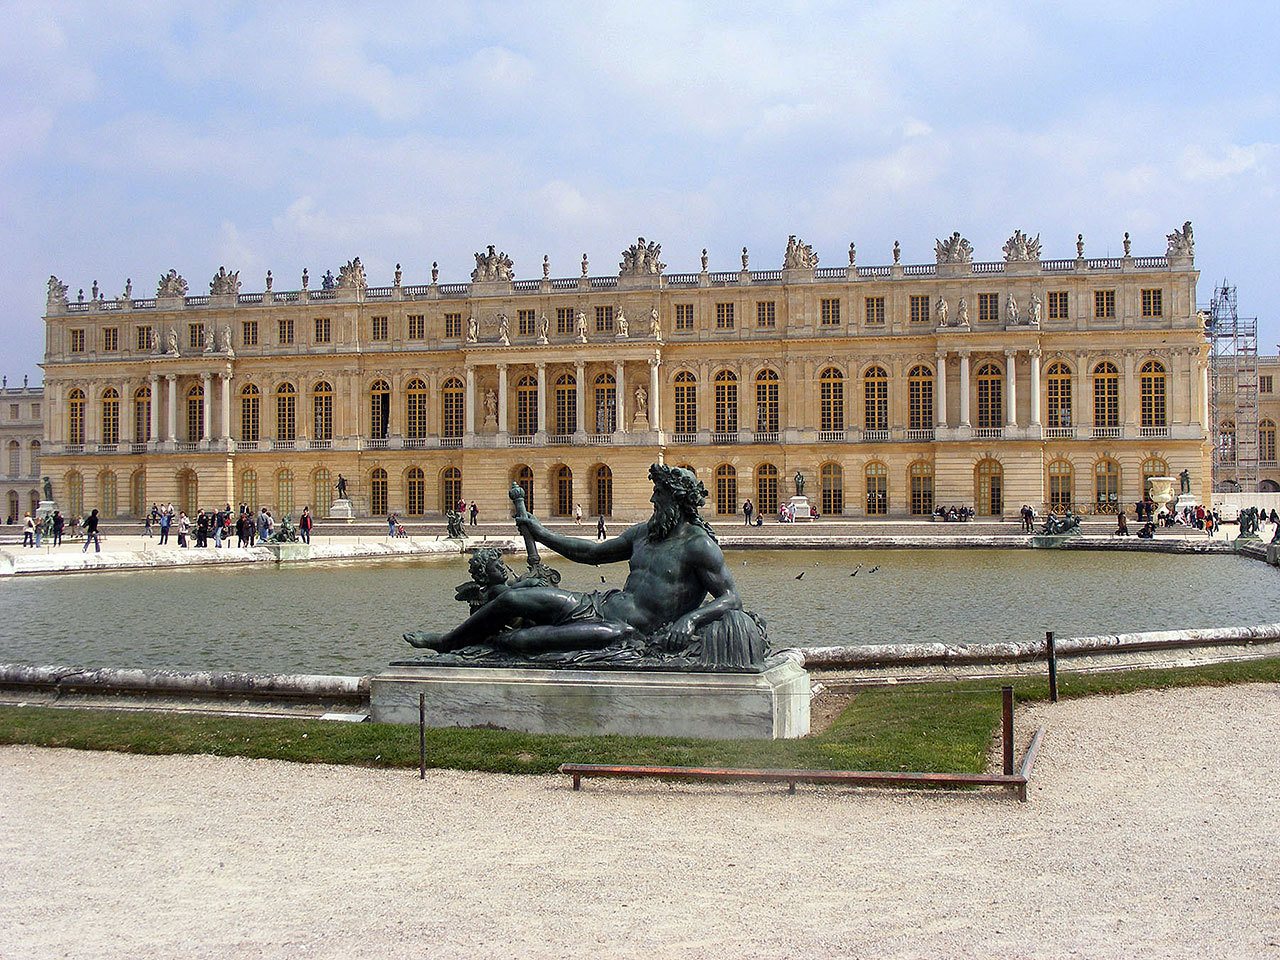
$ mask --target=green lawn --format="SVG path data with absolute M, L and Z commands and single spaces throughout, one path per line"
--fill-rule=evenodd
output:
M 999 721 L 999 684 L 993 680 L 873 688 L 859 693 L 827 731 L 799 741 L 724 741 L 649 737 L 533 735 L 489 730 L 428 729 L 427 762 L 432 767 L 514 773 L 547 773 L 566 762 L 957 772 L 981 772 Z M 273 720 L 33 707 L 0 707 L 0 744 L 21 744 L 153 754 L 204 754 L 385 767 L 414 767 L 418 762 L 417 727 L 304 720 Z M 1121 693 L 1139 689 L 1259 681 L 1280 683 L 1280 658 L 1186 669 L 1099 674 L 1066 674 L 1059 677 L 1062 698 Z M 1015 694 L 1022 701 L 1047 699 L 1047 682 L 1042 678 L 1014 680 Z M 1019 753 L 1032 731 L 1020 730 L 1017 735 Z

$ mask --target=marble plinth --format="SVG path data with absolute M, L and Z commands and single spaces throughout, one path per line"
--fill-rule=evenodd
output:
M 38 502 L 37 512 L 37 517 L 41 519 L 51 516 L 57 511 L 56 502 L 49 500 L 42 500 Z
M 805 496 L 801 495 L 790 497 L 789 504 L 795 521 L 803 521 L 812 520 L 812 511 L 809 499 Z
M 344 520 L 350 523 L 354 518 L 354 511 L 352 502 L 348 499 L 338 499 L 332 502 L 329 513 L 329 518 L 335 520 Z
M 271 543 L 261 544 L 273 555 L 275 562 L 284 562 L 306 560 L 311 558 L 311 545 L 300 542 L 288 542 L 284 543 Z
M 413 665 L 394 666 L 369 681 L 373 721 L 417 725 L 419 717 L 419 694 L 426 696 L 426 723 L 433 727 L 478 727 L 535 733 L 648 735 L 726 739 L 778 739 L 805 736 L 810 730 L 810 683 L 799 654 L 785 654 L 775 658 L 764 673 L 750 674 L 603 670 L 564 670 Z

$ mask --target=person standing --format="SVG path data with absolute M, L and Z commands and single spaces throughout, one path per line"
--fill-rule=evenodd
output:
M 394 537 L 396 530 L 396 517 L 394 513 L 390 513 L 387 517 L 388 529 L 388 537 Z
M 754 511 L 754 506 L 751 500 L 749 498 L 744 501 L 742 509 L 744 516 L 744 522 L 746 526 L 751 526 L 752 518 Z
M 1123 536 L 1129 536 L 1125 511 L 1122 508 L 1117 515 L 1117 526 L 1116 535 Z
M 302 542 L 309 544 L 313 521 L 309 506 L 305 506 L 299 521 L 299 531 Z
M 149 512 L 144 519 L 144 537 L 149 539 L 153 536 L 152 523 L 152 516 Z
M 159 525 L 160 531 L 159 536 L 158 545 L 164 545 L 168 543 L 170 530 L 172 523 L 172 517 L 166 512 L 159 513 Z
M 94 544 L 96 554 L 101 552 L 99 535 L 98 530 L 99 518 L 98 509 L 94 508 L 91 512 L 90 516 L 85 520 L 85 540 L 82 552 L 87 552 L 88 547 L 91 540 Z
M 476 502 L 472 501 L 469 508 L 469 515 L 470 525 L 474 527 L 477 525 L 477 520 L 479 511 Z
M 574 509 L 574 517 L 576 525 L 581 525 L 583 512 L 580 504 L 575 504 Z
M 61 546 L 65 524 L 65 518 L 61 515 L 60 511 L 55 510 L 52 520 L 52 531 L 54 539 L 54 546 Z
M 178 526 L 178 544 L 180 548 L 188 548 L 188 539 L 191 528 L 191 522 L 185 513 L 185 511 L 181 511 L 177 520 Z
M 605 522 L 603 515 L 599 515 L 597 522 L 597 540 L 600 541 L 607 539 L 607 534 Z
M 36 527 L 30 512 L 25 515 L 23 534 L 23 547 L 36 547 L 35 541 Z

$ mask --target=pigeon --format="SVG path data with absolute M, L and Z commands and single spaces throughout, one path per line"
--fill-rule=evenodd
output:
M 801 571 L 794 579 L 799 580 L 803 578 L 805 574 L 805 571 Z
M 850 575 L 850 577 L 856 577 L 861 569 L 863 564 L 858 564 L 854 571 Z
M 880 568 L 880 567 L 881 566 L 877 565 L 871 568 L 868 572 L 873 573 L 877 572 Z
M 606 580 L 605 576 L 602 575 L 601 578 L 601 582 L 605 584 Z

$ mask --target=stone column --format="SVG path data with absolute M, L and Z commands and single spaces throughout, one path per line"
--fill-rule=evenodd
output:
M 223 371 L 220 375 L 221 385 L 221 416 L 220 439 L 231 440 L 231 404 L 232 374 Z
M 498 373 L 498 437 L 504 437 L 508 431 L 508 390 L 507 375 L 508 365 L 504 363 L 499 363 L 496 368 Z
M 970 355 L 966 349 L 959 352 L 960 366 L 960 395 L 959 426 L 965 428 L 971 427 L 970 416 Z
M 626 394 L 626 386 L 624 380 L 624 362 L 615 360 L 615 382 L 616 432 L 627 432 L 626 418 L 625 414 L 626 406 L 625 400 Z
M 1030 426 L 1037 427 L 1041 425 L 1041 351 L 1037 348 L 1030 351 Z
M 201 374 L 203 395 L 202 410 L 202 420 L 203 440 L 207 442 L 211 439 L 211 409 L 213 400 L 212 393 L 212 374 L 207 371 Z
M 650 375 L 649 398 L 649 418 L 651 430 L 658 431 L 662 429 L 660 399 L 659 367 L 661 362 L 660 358 L 649 359 Z
M 136 439 L 135 432 L 134 401 L 133 396 L 134 386 L 127 381 L 117 387 L 120 394 L 119 409 L 119 430 L 120 442 L 129 447 Z
M 536 410 L 537 416 L 536 433 L 541 435 L 546 433 L 546 363 L 541 361 L 536 364 L 537 374 L 537 401 Z
M 177 417 L 177 377 L 173 374 L 166 374 L 165 378 L 167 382 L 167 431 L 166 442 L 171 444 L 176 443 Z
M 1122 425 L 1126 427 L 1136 427 L 1139 419 L 1139 401 L 1137 384 L 1134 372 L 1135 359 L 1133 350 L 1126 350 L 1124 356 L 1123 413 L 1121 420 Z
M 1014 429 L 1017 425 L 1016 398 L 1016 350 L 1005 350 L 1004 354 L 1006 358 L 1006 407 L 1005 426 Z
M 1092 382 L 1089 370 L 1088 353 L 1078 351 L 1075 355 L 1075 365 L 1076 373 L 1072 382 L 1072 398 L 1071 421 L 1072 425 L 1092 430 L 1093 421 Z
M 159 388 L 159 374 L 152 374 L 150 378 L 150 443 L 158 443 L 160 437 L 160 420 L 161 398 Z
M 937 428 L 946 428 L 949 423 L 947 407 L 947 392 L 946 371 L 948 354 L 944 351 L 936 353 L 935 376 L 935 420 Z
M 1208 361 L 1202 358 L 1199 362 L 1199 387 L 1200 425 L 1204 435 L 1208 435 L 1210 428 L 1209 393 L 1209 384 L 1208 375 L 1209 365 Z
M 475 433 L 475 368 L 469 365 L 466 367 L 465 382 L 464 430 L 467 437 L 473 437 Z
M 84 431 L 86 445 L 102 443 L 101 422 L 101 409 L 102 403 L 101 392 L 96 381 L 90 381 L 86 386 L 85 414 Z
M 575 382 L 576 416 L 575 432 L 579 435 L 585 434 L 585 363 L 579 360 L 575 365 Z

